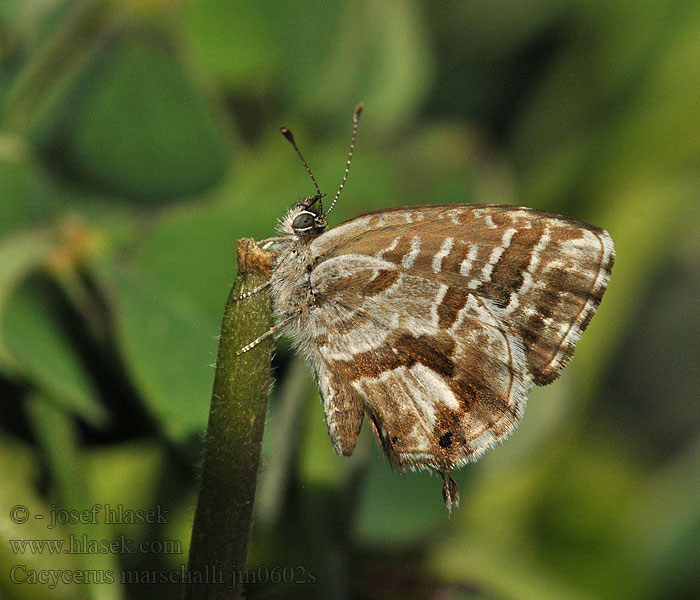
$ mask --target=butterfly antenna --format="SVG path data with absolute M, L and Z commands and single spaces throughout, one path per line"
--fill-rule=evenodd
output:
M 306 161 L 297 146 L 292 133 L 286 126 L 280 127 L 280 131 L 283 135 L 291 144 L 302 162 L 314 185 L 316 189 L 317 193 L 317 197 L 322 213 L 322 206 L 320 199 L 323 195 L 320 190 L 316 180 Z
M 349 172 L 354 149 L 360 116 L 363 108 L 363 103 L 359 102 L 355 108 L 353 114 L 353 124 L 351 141 L 344 175 L 338 190 L 328 210 L 324 214 L 325 217 L 329 214 L 337 202 L 347 180 Z

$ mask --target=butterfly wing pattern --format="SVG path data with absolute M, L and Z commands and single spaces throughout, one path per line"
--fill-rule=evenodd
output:
M 276 316 L 314 370 L 318 382 L 331 440 L 337 454 L 351 455 L 365 415 L 371 422 L 383 449 L 394 466 L 445 472 L 479 458 L 487 449 L 504 440 L 520 422 L 530 387 L 551 383 L 568 360 L 603 297 L 614 260 L 614 244 L 606 231 L 578 220 L 520 207 L 494 205 L 436 205 L 384 210 L 363 215 L 315 236 L 294 236 L 292 224 L 300 209 L 292 209 L 279 227 L 285 238 L 277 244 L 278 260 L 271 276 L 271 292 Z

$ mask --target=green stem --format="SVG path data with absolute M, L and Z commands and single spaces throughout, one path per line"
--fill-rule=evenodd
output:
M 234 573 L 245 569 L 270 380 L 272 340 L 268 338 L 239 357 L 235 352 L 268 330 L 272 325 L 269 295 L 265 290 L 244 300 L 235 300 L 236 296 L 251 290 L 267 280 L 274 256 L 258 248 L 251 239 L 239 240 L 238 251 L 239 273 L 228 298 L 223 318 L 206 440 L 198 503 L 195 512 L 188 566 L 191 581 L 185 584 L 183 599 L 227 600 L 241 598 L 241 585 L 232 586 Z M 208 580 L 219 576 L 221 583 L 197 583 L 197 576 Z

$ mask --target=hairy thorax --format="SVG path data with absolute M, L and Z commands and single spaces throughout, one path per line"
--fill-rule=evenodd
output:
M 279 241 L 273 247 L 278 256 L 271 273 L 270 287 L 274 314 L 278 323 L 295 316 L 283 331 L 299 343 L 306 341 L 301 339 L 305 330 L 304 324 L 308 321 L 310 311 L 314 306 L 314 296 L 311 289 L 310 276 L 313 265 L 313 260 L 310 249 L 310 239 L 291 236 L 289 238 Z

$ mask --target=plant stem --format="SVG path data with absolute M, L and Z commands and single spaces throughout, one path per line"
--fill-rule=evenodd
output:
M 198 503 L 195 512 L 188 566 L 191 581 L 186 582 L 183 596 L 184 600 L 227 600 L 241 598 L 242 591 L 233 574 L 245 568 L 270 380 L 272 338 L 267 339 L 239 357 L 235 352 L 268 330 L 273 325 L 269 294 L 264 290 L 243 300 L 235 300 L 236 296 L 251 290 L 268 279 L 274 255 L 259 249 L 251 239 L 242 239 L 238 245 L 239 273 L 228 298 L 223 318 L 207 432 Z M 197 583 L 198 576 L 209 583 Z

